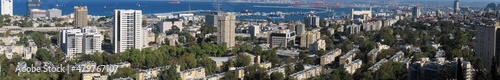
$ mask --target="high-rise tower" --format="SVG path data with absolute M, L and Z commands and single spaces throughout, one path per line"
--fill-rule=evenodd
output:
M 127 49 L 137 49 L 141 50 L 144 46 L 143 36 L 142 19 L 142 11 L 140 10 L 125 10 L 119 9 L 114 11 L 114 23 L 112 40 L 113 46 L 113 52 L 116 53 L 123 52 Z
M 13 0 L 1 0 L 1 15 L 11 15 L 12 17 L 13 13 Z
M 87 6 L 75 6 L 74 9 L 74 20 L 73 25 L 75 28 L 79 28 L 88 26 L 88 19 L 87 14 L 88 16 L 88 11 Z

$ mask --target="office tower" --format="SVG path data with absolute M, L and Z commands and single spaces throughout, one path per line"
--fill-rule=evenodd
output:
M 1 15 L 11 15 L 12 17 L 13 13 L 13 0 L 1 0 Z
M 27 8 L 26 12 L 27 10 L 27 15 L 29 16 L 32 14 L 30 13 L 31 9 L 41 9 L 40 6 L 40 0 L 28 0 L 27 4 Z
M 87 6 L 75 6 L 74 9 L 74 21 L 73 25 L 74 24 L 73 26 L 76 28 L 86 27 L 88 24 L 88 19 L 87 14 L 88 16 L 88 11 Z
M 493 26 L 482 26 L 476 27 L 475 36 L 476 34 L 476 46 L 474 50 L 476 56 L 479 56 L 484 66 L 489 70 L 491 66 L 490 66 L 492 62 L 491 62 L 494 56 L 498 60 L 500 59 L 498 55 L 500 48 L 500 42 L 498 42 L 498 41 L 500 37 L 500 22 L 495 22 L 497 23 Z
M 454 13 L 458 13 L 459 11 L 459 0 L 455 0 L 454 3 L 453 10 L 454 8 Z
M 99 33 L 98 33 L 96 29 L 91 27 L 86 27 L 82 29 L 64 29 L 59 31 L 59 34 L 58 43 L 64 53 L 66 53 L 66 57 L 70 58 L 70 59 L 74 57 L 76 53 L 92 54 L 96 52 L 102 52 L 102 46 L 103 36 Z
M 417 7 L 413 7 L 412 12 L 413 18 L 419 18 L 421 14 L 420 11 L 421 10 Z
M 137 49 L 142 50 L 143 47 L 145 43 L 143 43 L 142 38 L 143 34 L 142 21 L 142 11 L 140 10 L 127 10 L 119 9 L 114 11 L 114 22 L 112 44 L 113 42 L 113 52 L 116 53 L 123 52 L 127 49 Z
M 305 17 L 304 18 L 304 22 L 307 27 L 320 27 L 319 23 L 320 25 L 320 17 L 315 15 L 309 15 Z
M 288 30 L 282 30 L 275 32 L 271 33 L 268 39 L 268 44 L 269 42 L 270 47 L 274 48 L 278 47 L 279 48 L 286 48 L 288 46 L 293 46 L 295 41 L 296 36 L 295 33 Z
M 235 44 L 235 30 L 236 26 L 235 21 L 236 16 L 230 13 L 226 13 L 224 14 L 216 17 L 218 18 L 217 22 L 216 22 L 218 26 L 216 26 L 217 28 L 218 33 L 217 38 L 217 44 L 226 43 L 228 48 L 230 48 L 234 46 Z
M 219 13 L 221 12 L 214 12 L 212 13 L 211 13 L 207 15 L 205 15 L 205 25 L 214 26 L 214 28 L 217 24 L 218 26 L 217 22 L 218 18 L 217 20 L 217 16 L 221 16 L 220 15 Z
M 249 33 L 251 36 L 252 37 L 256 37 L 258 33 L 259 35 L 261 30 L 261 29 L 259 25 L 251 25 L 249 28 Z
M 310 48 L 308 47 L 310 47 L 310 43 L 311 44 L 317 40 L 320 39 L 321 34 L 319 30 L 320 29 L 314 29 L 314 30 L 306 32 L 305 33 L 301 35 L 300 42 L 300 47 Z
M 218 20 L 217 17 L 219 15 L 206 15 L 205 18 L 205 24 L 210 26 L 214 26 L 214 28 L 217 24 L 218 26 L 217 21 Z
M 50 18 L 56 18 L 61 17 L 62 13 L 63 12 L 59 9 L 54 8 L 50 9 L 47 11 L 47 16 Z

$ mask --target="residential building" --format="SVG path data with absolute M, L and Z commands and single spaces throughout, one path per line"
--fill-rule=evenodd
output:
M 97 52 L 102 52 L 102 42 L 104 38 L 103 37 L 100 33 L 98 33 L 96 28 L 88 27 L 84 27 L 86 28 L 78 29 L 64 29 L 60 31 L 59 30 L 59 34 L 58 43 L 62 50 L 62 51 L 66 53 L 66 57 L 70 58 L 70 59 L 74 57 L 77 53 L 91 54 Z
M 361 60 L 359 59 L 357 59 L 351 62 L 349 62 L 349 64 L 344 65 L 344 67 L 348 73 L 352 75 L 353 74 L 355 73 L 357 69 L 361 68 L 362 63 L 363 64 Z
M 82 73 L 82 80 L 94 80 L 94 77 L 97 76 L 101 76 L 101 74 L 99 73 Z
M 204 80 L 219 80 L 224 77 L 225 73 L 224 71 L 223 73 L 221 73 L 210 75 L 205 77 Z
M 172 35 L 168 35 L 165 37 L 169 40 L 165 41 L 166 43 L 167 44 L 173 46 L 174 46 L 179 42 L 178 39 L 178 37 L 179 39 L 178 34 L 170 34 Z
M 376 59 L 378 54 L 380 50 L 379 48 L 374 48 L 376 49 L 372 49 L 368 54 L 368 62 L 376 62 Z
M 154 80 L 159 79 L 158 77 L 160 76 L 161 70 L 160 68 L 150 68 L 152 69 L 139 70 L 138 74 L 137 72 L 136 74 L 137 80 Z
M 33 9 L 41 9 L 40 6 L 40 0 L 28 0 L 27 5 L 27 10 L 25 11 L 29 11 L 27 13 L 28 16 L 32 17 L 31 14 L 31 12 L 29 12 Z
M 305 16 L 304 19 L 304 23 L 306 27 L 320 27 L 320 17 L 315 15 L 307 15 L 309 16 Z
M 473 80 L 474 78 L 475 71 L 472 65 L 469 61 L 462 61 L 462 66 L 461 64 L 462 68 L 463 74 L 464 79 L 469 80 Z
M 382 26 L 382 21 L 368 21 L 364 23 L 363 24 L 363 31 L 373 31 L 380 30 Z
M 1 15 L 9 15 L 13 16 L 13 0 L 1 0 Z
M 320 76 L 321 70 L 322 72 L 322 67 L 318 65 L 317 65 L 315 66 L 314 66 L 308 69 L 306 69 L 302 71 L 297 72 L 290 75 L 290 77 L 294 78 L 296 80 L 303 80 L 318 76 Z
M 227 48 L 233 48 L 231 47 L 235 46 L 235 39 L 236 35 L 235 31 L 236 25 L 235 19 L 236 19 L 235 15 L 230 13 L 226 13 L 220 16 L 217 16 L 217 25 L 214 27 L 217 27 L 217 43 L 220 44 L 225 43 L 227 46 Z
M 36 9 L 32 9 L 28 12 L 30 12 L 30 17 L 33 18 L 46 18 L 47 17 L 46 12 L 47 14 L 46 10 Z
M 391 26 L 395 24 L 398 20 L 396 19 L 385 19 L 387 20 L 383 20 L 382 26 L 385 27 Z
M 162 22 L 159 22 L 158 26 L 159 32 L 160 33 L 165 33 L 171 30 L 174 26 L 178 28 L 180 32 L 181 31 L 184 31 L 182 30 L 184 25 L 183 26 L 184 21 L 180 20 L 167 20 Z
M 320 39 L 311 44 L 310 45 L 309 51 L 312 53 L 318 53 L 319 50 L 326 50 L 326 44 L 325 40 Z
M 398 52 L 389 59 L 389 60 L 393 61 L 397 61 L 396 62 L 401 60 L 404 56 L 404 52 L 402 51 L 400 51 Z
M 286 65 L 281 65 L 283 66 L 272 68 L 273 69 L 269 69 L 265 71 L 267 74 L 268 75 L 270 75 L 275 72 L 278 72 L 283 74 L 283 77 L 287 77 L 284 75 L 286 75 L 285 68 L 286 70 Z
M 50 18 L 57 18 L 61 17 L 62 13 L 63 12 L 59 9 L 53 8 L 48 10 L 47 11 L 47 16 Z M 58 27 L 60 27 L 59 25 Z
M 494 56 L 499 62 L 500 58 L 498 55 L 499 55 L 500 45 L 499 45 L 500 43 L 498 38 L 500 38 L 500 22 L 496 22 L 496 24 L 492 26 L 480 26 L 476 27 L 475 36 L 475 42 L 476 46 L 474 50 L 476 56 L 478 56 L 481 60 L 484 66 L 489 70 L 492 62 L 491 62 Z
M 119 10 L 115 10 L 114 21 L 113 34 L 112 38 L 113 48 L 113 52 L 116 53 L 123 52 L 127 49 L 137 49 L 142 50 L 142 49 L 146 43 L 145 44 L 142 38 L 143 38 L 142 17 L 142 11 L 140 10 L 129 10 L 117 9 Z
M 351 20 L 362 20 L 359 22 L 363 22 L 366 21 L 371 20 L 372 16 L 372 9 L 370 6 L 369 10 L 363 10 L 357 11 L 353 9 L 351 11 Z
M 197 67 L 199 68 L 190 69 L 179 72 L 181 77 L 181 80 L 191 80 L 204 78 L 206 77 L 205 72 L 205 68 L 201 67 Z
M 336 49 L 332 51 L 331 51 L 320 57 L 320 65 L 324 65 L 329 64 L 334 61 L 336 57 L 340 55 L 342 51 L 341 49 Z
M 472 76 L 476 75 L 473 73 L 476 73 L 474 69 L 468 61 L 464 61 L 463 59 L 459 58 L 455 58 L 452 60 L 447 60 L 444 58 L 435 58 L 437 59 L 431 61 L 429 58 L 420 58 L 420 60 L 418 61 L 413 62 L 409 67 L 408 70 L 408 80 L 431 80 L 440 79 L 440 72 L 441 74 L 443 70 L 446 70 L 447 73 L 456 73 L 450 75 L 458 75 L 458 69 L 456 69 L 460 66 L 462 67 L 463 75 L 464 76 L 459 76 L 464 78 L 467 80 L 473 80 Z M 462 63 L 462 65 L 459 65 L 457 64 Z
M 122 77 L 113 79 L 114 80 L 134 80 L 134 78 L 128 77 Z
M 353 49 L 344 55 L 340 57 L 340 59 L 339 63 L 342 64 L 346 64 L 350 63 L 356 54 L 357 53 L 359 52 L 359 49 Z
M 311 44 L 321 38 L 321 34 L 319 30 L 321 29 L 314 29 L 310 31 L 308 31 L 305 33 L 301 35 L 300 42 L 300 47 L 302 47 L 309 48 Z
M 361 26 L 359 25 L 354 24 L 346 26 L 344 31 L 348 34 L 357 34 L 361 32 Z
M 383 59 L 381 60 L 369 68 L 367 69 L 370 71 L 374 72 L 378 70 L 382 64 L 386 63 L 387 62 L 389 61 L 387 59 Z
M 300 22 L 297 22 L 289 24 L 288 29 L 295 32 L 297 35 L 301 35 L 306 32 L 305 28 L 305 24 L 304 24 Z
M 74 20 L 73 25 L 75 28 L 79 28 L 88 26 L 88 11 L 87 6 L 74 6 Z
M 260 26 L 258 25 L 253 25 L 249 26 L 249 29 L 248 29 L 250 36 L 255 37 L 259 34 L 260 34 L 261 30 Z
M 412 14 L 413 18 L 419 18 L 421 15 L 420 8 L 418 7 L 413 7 L 412 10 Z
M 458 13 L 460 10 L 459 4 L 459 0 L 455 0 L 454 2 L 454 6 L 453 7 L 454 13 Z
M 100 76 L 94 76 L 92 80 L 108 80 L 108 77 L 110 77 L 106 75 L 102 75 Z
M 268 39 L 268 43 L 270 44 L 270 47 L 277 47 L 286 48 L 286 47 L 294 45 L 296 35 L 294 34 L 296 33 L 291 32 L 288 30 L 283 30 L 279 31 L 271 33 Z
M 219 69 L 224 66 L 222 65 L 229 60 L 229 57 L 209 57 L 211 60 L 215 62 L 217 69 Z

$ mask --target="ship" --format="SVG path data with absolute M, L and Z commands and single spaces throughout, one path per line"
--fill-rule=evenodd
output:
M 247 9 L 246 10 L 239 12 L 242 13 L 252 13 L 252 11 Z
M 171 4 L 180 4 L 180 2 L 178 1 L 171 1 L 167 3 Z

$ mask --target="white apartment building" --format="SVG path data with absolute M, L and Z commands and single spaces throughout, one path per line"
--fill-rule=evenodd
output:
M 140 10 L 128 10 L 118 9 L 114 11 L 114 23 L 112 40 L 113 46 L 113 52 L 116 53 L 123 52 L 127 49 L 137 49 L 141 50 L 145 46 L 142 44 L 145 44 L 142 38 L 144 38 L 143 31 L 144 33 L 142 26 L 142 11 Z
M 13 13 L 13 0 L 1 0 L 1 15 L 11 15 L 12 17 Z
M 60 46 L 62 50 L 62 51 L 66 53 L 66 57 L 72 58 L 78 53 L 91 54 L 97 52 L 102 52 L 102 44 L 103 36 L 99 33 L 98 33 L 96 29 L 91 27 L 84 27 L 86 28 L 78 29 L 64 29 L 60 31 L 59 32 L 59 36 L 58 43 Z
M 173 20 L 175 21 L 169 20 L 171 21 L 167 21 L 159 22 L 158 25 L 159 26 L 158 29 L 159 33 L 165 33 L 173 28 L 173 26 L 175 26 L 180 29 L 178 30 L 180 31 L 184 30 L 183 29 L 184 24 L 183 26 L 184 21 L 180 20 Z
M 61 17 L 62 13 L 63 12 L 59 9 L 53 8 L 48 10 L 47 11 L 47 16 L 50 18 L 54 18 Z

